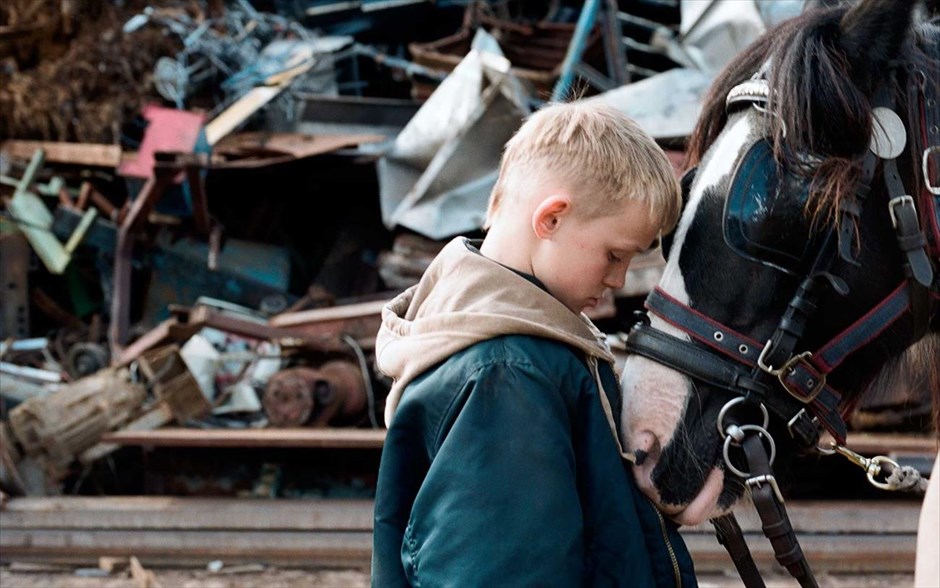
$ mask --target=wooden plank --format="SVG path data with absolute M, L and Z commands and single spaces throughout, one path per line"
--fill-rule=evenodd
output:
M 379 142 L 385 139 L 385 135 L 363 134 L 329 135 L 315 135 L 300 133 L 245 132 L 224 137 L 213 147 L 213 154 L 230 159 L 214 163 L 212 169 L 255 168 L 313 156 L 367 143 Z
M 290 499 L 258 500 L 234 498 L 175 497 L 161 496 L 113 496 L 77 497 L 22 497 L 10 499 L 5 509 L 0 512 L 0 525 L 4 529 L 86 529 L 137 530 L 152 529 L 243 530 L 372 531 L 373 500 L 369 499 Z M 788 513 L 797 535 L 916 535 L 920 511 L 919 500 L 895 500 L 873 501 L 796 501 L 788 504 Z M 763 540 L 760 521 L 753 509 L 741 507 L 736 513 L 743 532 L 750 539 Z M 710 523 L 681 528 L 682 535 L 712 537 L 715 533 Z
M 348 351 L 348 345 L 337 340 L 336 333 L 321 334 L 317 333 L 311 334 L 299 328 L 293 327 L 279 327 L 273 326 L 267 322 L 257 322 L 237 317 L 227 312 L 215 310 L 206 306 L 198 305 L 190 311 L 186 322 L 191 325 L 197 324 L 252 338 L 271 340 L 297 338 L 323 351 L 341 350 Z M 373 334 L 379 329 L 376 325 Z
M 117 431 L 105 434 L 101 441 L 123 445 L 138 445 L 192 447 L 300 447 L 379 448 L 384 444 L 385 429 L 345 429 L 337 428 L 315 429 L 311 428 L 281 429 L 215 429 L 163 428 L 150 431 Z M 924 435 L 853 433 L 848 436 L 848 446 L 863 454 L 921 454 L 933 456 L 937 451 L 936 442 Z
M 381 315 L 382 310 L 389 300 L 374 301 L 343 305 L 284 314 L 272 317 L 269 321 L 272 326 L 283 327 L 302 325 L 313 323 L 323 323 L 374 315 Z
M 145 566 L 205 566 L 207 561 L 219 559 L 230 565 L 261 563 L 269 565 L 312 567 L 352 567 L 369 566 L 372 554 L 372 534 L 368 532 L 353 533 L 299 532 L 185 532 L 175 531 L 136 533 L 117 531 L 34 531 L 15 529 L 4 533 L 0 562 L 21 561 L 95 566 L 101 554 L 114 557 L 135 555 Z M 913 573 L 915 538 L 872 536 L 863 537 L 828 535 L 800 539 L 806 556 L 815 573 Z M 692 537 L 687 542 L 697 573 L 733 573 L 731 561 L 723 547 L 714 538 Z M 770 547 L 754 542 L 751 546 L 754 559 L 762 573 L 786 576 L 786 572 L 774 561 Z
M 31 158 L 36 149 L 44 149 L 46 161 L 52 163 L 60 163 L 94 167 L 104 167 L 115 168 L 121 163 L 122 151 L 120 145 L 102 144 L 55 142 L 18 140 L 6 140 L 0 146 L 0 150 L 15 158 L 27 159 Z
M 26 497 L 10 499 L 5 510 L 0 511 L 0 524 L 5 532 L 10 529 L 194 530 L 333 531 L 371 531 L 373 526 L 373 501 L 369 499 L 292 499 L 258 500 L 252 499 L 149 496 L 104 496 L 100 497 Z
M 841 535 L 831 534 L 798 536 L 799 541 L 810 565 L 817 574 L 824 572 L 889 572 L 912 573 L 914 568 L 916 535 Z M 702 535 L 685 536 L 697 572 L 719 572 L 730 569 L 733 565 L 726 551 L 715 538 Z M 769 541 L 765 537 L 745 536 L 756 564 L 764 574 L 773 572 L 786 574 L 785 570 L 776 563 Z
M 209 145 L 213 145 L 226 135 L 237 127 L 252 115 L 284 90 L 285 86 L 260 86 L 250 90 L 205 126 L 206 139 Z
M 0 542 L 0 561 L 32 561 L 85 563 L 95 566 L 99 556 L 122 557 L 136 556 L 146 567 L 164 563 L 205 565 L 207 561 L 220 559 L 230 565 L 238 563 L 295 564 L 301 561 L 304 566 L 355 566 L 368 565 L 371 559 L 372 531 L 347 532 L 273 531 L 203 531 L 157 530 L 135 531 L 109 530 L 57 530 L 4 529 Z
M 940 439 L 928 434 L 917 435 L 911 434 L 883 433 L 872 433 L 857 432 L 848 434 L 846 446 L 856 452 L 864 455 L 887 454 L 923 454 L 931 456 L 936 456 Z
M 367 302 L 340 305 L 332 307 L 282 314 L 271 318 L 269 322 L 273 327 L 294 330 L 309 338 L 322 338 L 348 336 L 353 338 L 362 349 L 374 349 L 375 337 L 381 324 L 381 310 L 389 300 L 378 300 Z
M 134 445 L 168 447 L 222 447 L 239 448 L 262 447 L 328 448 L 373 449 L 381 448 L 384 442 L 385 429 L 298 428 L 294 429 L 214 429 L 172 428 L 168 427 L 149 431 L 117 431 L 105 434 L 100 441 L 121 445 Z
M 372 532 L 202 531 L 39 530 L 19 529 L 4 529 L 0 552 L 0 561 L 29 561 L 87 563 L 93 566 L 100 556 L 121 557 L 135 555 L 146 565 L 204 565 L 207 560 L 221 559 L 230 565 L 247 563 L 286 564 L 309 566 L 351 566 L 368 565 L 371 558 Z M 916 542 L 915 536 L 871 536 L 830 535 L 804 537 L 799 540 L 815 573 L 832 572 L 913 572 Z M 729 556 L 715 538 L 691 535 L 686 541 L 698 572 L 720 572 L 731 568 Z M 755 541 L 748 538 L 752 554 L 762 573 L 781 572 L 767 540 Z
M 821 534 L 844 533 L 876 534 L 916 534 L 921 506 L 920 499 L 897 499 L 892 496 L 888 499 L 875 501 L 790 501 L 786 503 L 789 519 L 799 537 L 801 533 Z M 750 505 L 741 505 L 734 511 L 743 532 L 763 539 L 761 522 L 755 508 Z M 684 535 L 698 534 L 714 536 L 714 528 L 709 522 L 695 526 L 681 528 Z
M 254 563 L 320 565 L 368 565 L 371 554 L 372 500 L 335 499 L 286 499 L 268 500 L 121 496 L 117 497 L 77 497 L 13 498 L 0 513 L 0 558 L 4 560 L 95 563 L 101 555 L 116 557 L 135 555 L 147 566 L 164 563 L 204 565 L 208 559 L 223 559 L 227 564 Z M 820 501 L 792 502 L 787 506 L 804 550 L 815 572 L 909 572 L 913 570 L 919 502 L 915 500 L 883 501 Z M 727 554 L 707 525 L 681 529 L 699 572 L 721 572 L 731 567 Z M 759 567 L 766 573 L 780 572 L 769 543 L 760 533 L 758 521 L 742 512 L 738 515 L 746 539 Z
M 235 129 L 290 85 L 294 79 L 307 72 L 316 64 L 316 60 L 302 53 L 298 53 L 290 57 L 287 69 L 269 77 L 264 81 L 265 85 L 254 87 L 236 100 L 233 104 L 210 121 L 205 127 L 205 136 L 209 145 L 214 145 L 221 139 Z

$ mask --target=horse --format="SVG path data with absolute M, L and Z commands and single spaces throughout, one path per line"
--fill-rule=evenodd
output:
M 681 180 L 684 206 L 677 229 L 664 242 L 665 269 L 626 339 L 629 355 L 622 366 L 620 432 L 635 460 L 634 475 L 641 490 L 679 525 L 722 520 L 746 494 L 763 514 L 776 510 L 770 528 L 787 527 L 781 487 L 792 478 L 794 458 L 801 454 L 839 452 L 866 468 L 871 482 L 884 485 L 890 462 L 868 460 L 846 448 L 847 418 L 880 370 L 910 363 L 899 358 L 921 353 L 936 371 L 940 354 L 940 133 L 938 28 L 925 6 L 913 0 L 863 0 L 857 3 L 812 9 L 771 29 L 719 71 L 706 96 L 697 124 L 686 145 L 686 171 Z M 811 575 L 796 541 L 771 537 L 779 562 L 799 578 Z M 757 496 L 768 496 L 778 507 L 758 505 Z M 926 378 L 938 387 L 940 376 Z

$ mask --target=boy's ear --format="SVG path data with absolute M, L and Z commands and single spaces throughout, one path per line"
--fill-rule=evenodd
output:
M 562 218 L 570 212 L 571 208 L 571 201 L 567 196 L 559 195 L 554 195 L 547 198 L 541 202 L 534 212 L 532 217 L 533 229 L 537 237 L 542 239 L 550 237 L 558 228 Z

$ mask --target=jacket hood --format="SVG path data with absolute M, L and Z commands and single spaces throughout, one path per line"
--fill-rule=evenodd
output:
M 479 342 L 504 335 L 529 335 L 557 340 L 583 351 L 586 355 L 613 362 L 613 357 L 605 342 L 605 337 L 584 314 L 575 314 L 543 289 L 511 270 L 471 249 L 467 238 L 457 237 L 449 242 L 427 268 L 419 283 L 409 288 L 388 303 L 382 310 L 382 323 L 376 339 L 376 366 L 394 381 L 386 403 L 385 420 L 388 425 L 408 383 L 426 370 L 457 352 Z

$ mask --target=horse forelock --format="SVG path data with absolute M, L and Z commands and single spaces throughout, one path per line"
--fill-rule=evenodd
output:
M 770 64 L 768 79 L 770 97 L 767 135 L 772 139 L 775 160 L 781 165 L 810 179 L 810 193 L 806 203 L 806 217 L 813 226 L 838 225 L 841 219 L 837 212 L 843 199 L 852 199 L 861 175 L 861 164 L 869 144 L 872 126 L 871 89 L 859 83 L 839 42 L 840 23 L 849 7 L 842 6 L 824 10 L 810 11 L 770 29 L 731 61 L 712 85 L 703 105 L 702 113 L 688 143 L 686 166 L 697 167 L 728 121 L 724 98 L 733 87 L 750 78 L 766 64 Z M 911 28 L 912 41 L 904 45 L 900 56 L 902 60 L 912 59 L 912 53 L 936 51 L 936 27 L 922 22 Z M 891 91 L 898 95 L 897 109 L 906 113 L 905 80 L 894 76 Z M 916 145 L 910 145 L 909 157 L 920 156 Z M 910 165 L 916 181 L 920 180 L 918 165 Z M 936 58 L 920 60 L 936 66 Z M 813 159 L 813 165 L 806 165 L 807 158 Z M 881 71 L 875 76 L 886 79 Z

